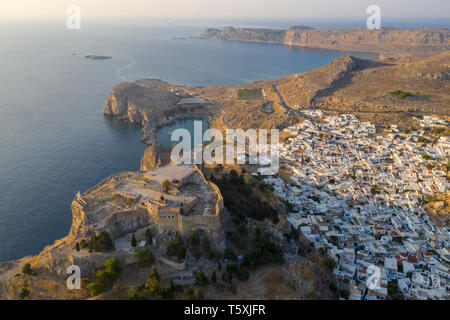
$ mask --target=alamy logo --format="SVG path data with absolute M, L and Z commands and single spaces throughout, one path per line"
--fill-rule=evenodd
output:
M 367 269 L 367 275 L 366 284 L 367 288 L 371 290 L 375 290 L 380 288 L 381 272 L 380 268 L 374 265 L 370 265 Z
M 379 6 L 375 5 L 371 5 L 367 8 L 366 13 L 370 15 L 367 20 L 367 28 L 370 29 L 380 29 L 381 27 L 381 10 Z
M 252 164 L 262 166 L 259 170 L 260 174 L 265 175 L 272 175 L 277 173 L 279 168 L 279 131 L 275 129 L 270 130 L 270 145 L 268 142 L 268 130 L 259 128 L 258 132 L 254 129 L 249 129 L 245 131 L 242 129 L 226 129 L 225 147 L 224 151 L 224 137 L 220 130 L 212 128 L 207 130 L 203 133 L 201 121 L 194 121 L 193 141 L 189 130 L 181 128 L 174 130 L 171 136 L 171 141 L 178 142 L 173 148 L 171 154 L 172 162 L 176 164 L 223 164 L 225 159 L 225 164 Z M 192 150 L 192 140 L 194 146 Z M 205 147 L 202 144 L 207 143 Z
M 81 289 L 81 271 L 79 266 L 75 265 L 72 265 L 67 268 L 67 273 L 69 276 L 67 279 L 66 284 L 68 289 L 71 290 L 77 289 Z
M 81 9 L 79 6 L 75 5 L 71 5 L 66 9 L 66 13 L 70 16 L 67 18 L 66 25 L 69 30 L 77 30 L 81 29 Z

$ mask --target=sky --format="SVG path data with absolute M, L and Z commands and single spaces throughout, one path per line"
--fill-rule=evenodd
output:
M 410 18 L 414 17 L 427 18 L 450 18 L 450 0 L 444 0 L 0 0 L 0 18 L 49 18 L 67 17 L 66 8 L 71 5 L 79 5 L 83 17 L 151 17 L 196 18 L 259 18 L 298 18 L 302 17 L 315 18 L 357 18 L 361 16 L 366 16 L 366 8 L 370 5 L 379 5 L 383 17 L 392 18 Z

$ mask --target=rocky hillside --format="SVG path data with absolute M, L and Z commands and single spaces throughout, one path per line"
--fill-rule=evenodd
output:
M 436 224 L 442 227 L 448 227 L 450 223 L 450 191 L 443 193 L 439 193 L 432 196 L 424 207 L 424 208 Z
M 287 30 L 236 28 L 228 26 L 221 30 L 217 29 L 207 29 L 203 34 L 204 36 L 232 40 L 284 44 L 294 46 L 328 49 L 343 51 L 350 51 L 371 52 L 395 55 L 401 54 L 413 56 L 418 56 L 434 54 L 449 49 L 449 30 L 432 28 L 410 29 L 384 28 L 377 30 L 371 30 L 363 28 L 359 29 L 315 29 L 304 26 L 294 27 Z
M 305 106 L 310 106 L 314 104 L 319 97 L 332 93 L 333 89 L 348 78 L 351 72 L 357 70 L 355 69 L 366 67 L 372 63 L 369 61 L 363 60 L 350 56 L 345 56 L 335 60 L 328 65 L 314 69 L 309 72 L 295 76 L 294 80 L 280 85 L 278 88 L 290 105 L 295 104 Z
M 448 114 L 448 105 L 450 105 L 450 85 L 448 80 L 450 76 L 450 50 L 435 56 L 408 60 L 400 60 L 394 63 L 387 63 L 363 60 L 349 56 L 339 58 L 326 66 L 320 67 L 305 73 L 292 76 L 278 86 L 279 91 L 289 106 L 299 105 L 308 107 L 313 106 L 326 109 L 366 112 L 415 112 L 425 114 Z M 403 99 L 389 93 L 395 90 L 402 90 L 412 94 Z

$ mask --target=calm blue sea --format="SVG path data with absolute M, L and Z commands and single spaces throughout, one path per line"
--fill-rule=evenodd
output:
M 270 45 L 214 40 L 173 40 L 177 37 L 198 35 L 205 27 L 181 27 L 168 23 L 162 27 L 141 25 L 135 26 L 96 22 L 82 24 L 82 30 L 67 31 L 64 21 L 43 22 L 3 21 L 0 27 L 0 262 L 37 253 L 45 246 L 66 235 L 71 225 L 70 203 L 77 191 L 84 191 L 115 172 L 138 169 L 144 149 L 140 142 L 141 132 L 139 126 L 126 124 L 103 116 L 102 109 L 105 98 L 112 87 L 120 81 L 142 78 L 159 78 L 178 84 L 201 85 L 233 84 L 273 78 L 304 71 L 325 64 L 346 53 L 306 49 L 291 48 L 279 45 Z M 83 58 L 88 54 L 111 55 L 112 60 L 94 61 Z

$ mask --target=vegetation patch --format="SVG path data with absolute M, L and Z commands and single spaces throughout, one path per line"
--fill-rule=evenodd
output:
M 170 241 L 168 244 L 167 248 L 166 253 L 169 257 L 173 257 L 180 261 L 184 259 L 186 255 L 186 248 L 184 243 L 179 233 L 177 233 L 174 240 Z
M 242 265 L 250 269 L 254 269 L 261 266 L 271 264 L 273 263 L 278 264 L 284 264 L 283 253 L 282 248 L 278 245 L 270 241 L 269 235 L 266 233 L 263 235 L 257 235 L 255 240 L 256 245 L 255 249 L 248 253 L 244 255 L 244 257 Z
M 87 243 L 83 241 L 80 243 L 82 248 L 88 247 L 89 251 L 90 252 L 106 252 L 111 251 L 114 247 L 114 245 L 111 236 L 106 232 L 100 232 L 100 233 L 91 237 Z
M 111 258 L 113 259 L 106 260 L 102 269 L 98 270 L 96 274 L 96 281 L 91 283 L 86 286 L 91 296 L 95 296 L 99 294 L 105 290 L 111 287 L 115 281 L 122 270 L 120 262 L 117 258 Z
M 261 107 L 260 112 L 265 113 L 273 113 L 274 111 L 273 102 L 265 102 L 267 103 L 263 103 L 263 105 Z
M 272 192 L 266 184 L 253 184 L 247 183 L 242 175 L 238 175 L 235 170 L 231 170 L 229 174 L 224 175 L 219 179 L 213 181 L 219 188 L 224 199 L 224 204 L 226 208 L 232 212 L 234 222 L 245 221 L 247 217 L 249 217 L 260 221 L 266 219 L 270 219 L 277 224 L 278 221 L 278 212 L 271 206 L 269 202 L 261 199 L 256 194 L 254 189 L 259 188 L 261 192 L 265 192 L 264 195 L 270 195 Z
M 133 286 L 128 289 L 125 299 L 132 300 L 142 300 L 151 298 L 164 299 L 173 299 L 175 293 L 183 288 L 173 285 L 172 281 L 162 280 L 155 266 L 153 266 L 151 270 L 150 275 L 142 286 L 136 287 Z M 200 294 L 198 291 L 194 294 L 192 294 L 191 298 L 199 299 Z
M 262 100 L 263 98 L 262 90 L 260 89 L 239 89 L 238 93 L 238 97 L 241 99 L 248 100 Z
M 135 256 L 138 260 L 140 264 L 145 265 L 153 264 L 155 260 L 154 254 L 152 250 L 149 248 L 138 248 L 136 249 L 135 250 Z
M 395 90 L 390 92 L 389 93 L 389 94 L 396 95 L 399 99 L 403 99 L 407 97 L 414 95 L 410 92 L 399 90 Z

